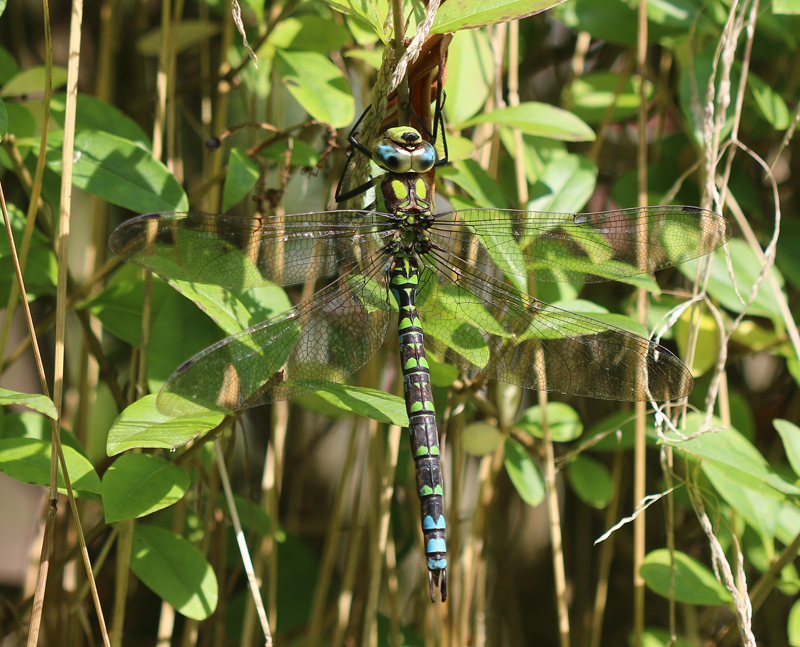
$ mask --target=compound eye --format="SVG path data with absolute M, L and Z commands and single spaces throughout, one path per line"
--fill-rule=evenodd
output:
M 428 142 L 423 141 L 413 153 L 411 160 L 411 167 L 415 172 L 422 173 L 429 171 L 434 165 L 436 161 L 436 153 L 434 147 Z
M 378 144 L 374 152 L 374 158 L 377 164 L 388 171 L 396 173 L 408 173 L 412 168 L 412 160 L 409 152 L 401 148 L 392 142 L 385 140 Z

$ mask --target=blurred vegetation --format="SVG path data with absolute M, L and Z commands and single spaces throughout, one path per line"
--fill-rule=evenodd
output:
M 796 124 L 800 111 L 800 0 L 743 3 L 726 0 L 652 0 L 646 4 L 646 60 L 637 64 L 638 18 L 635 0 L 533 0 L 524 3 L 447 0 L 439 10 L 431 33 L 455 32 L 447 57 L 445 117 L 452 164 L 437 173 L 437 208 L 477 206 L 563 212 L 598 211 L 648 204 L 689 204 L 714 209 L 734 222 L 734 238 L 725 250 L 633 284 L 647 291 L 643 301 L 631 285 L 538 284 L 537 297 L 644 332 L 638 317 L 690 366 L 697 382 L 686 410 L 676 405 L 646 417 L 647 451 L 635 459 L 634 405 L 534 393 L 494 382 L 468 382 L 433 352 L 434 393 L 444 445 L 451 594 L 446 605 L 429 602 L 411 457 L 404 442 L 393 456 L 391 413 L 374 414 L 382 405 L 344 398 L 336 389 L 252 410 L 239 419 L 215 415 L 173 420 L 156 410 L 154 394 L 182 361 L 227 335 L 281 312 L 308 296 L 303 287 L 186 295 L 110 256 L 105 243 L 112 228 L 133 214 L 191 209 L 254 216 L 331 210 L 350 126 L 369 103 L 392 34 L 384 0 L 248 1 L 241 6 L 242 26 L 257 57 L 257 69 L 226 2 L 120 3 L 107 0 L 84 6 L 76 105 L 66 92 L 71 13 L 66 3 L 52 4 L 49 28 L 36 3 L 0 3 L 0 178 L 51 394 L 55 385 L 64 455 L 93 566 L 98 601 L 114 645 L 263 644 L 215 463 L 215 446 L 226 462 L 277 645 L 493 645 L 800 645 L 800 581 L 795 563 L 800 540 L 800 361 L 796 324 L 800 278 Z M 0 635 L 4 645 L 23 644 L 31 630 L 42 645 L 100 644 L 102 628 L 79 554 L 74 522 L 60 476 L 58 513 L 47 505 L 46 488 L 36 487 L 37 506 L 0 520 L 0 537 L 33 536 L 27 569 L 0 583 Z M 51 483 L 53 401 L 42 394 L 14 272 L 14 254 L 5 236 L 0 244 L 0 297 L 5 309 L 0 469 L 6 476 L 42 487 Z M 388 343 L 349 383 L 386 391 L 386 408 L 396 406 L 397 347 Z M 649 502 L 644 535 L 623 523 L 601 544 L 594 541 Z M 408 37 L 426 15 L 423 3 L 404 3 Z M 50 565 L 41 617 L 33 600 L 41 564 Z M 557 494 L 560 522 L 551 529 L 545 498 Z M 71 210 L 61 204 L 63 176 L 72 175 Z M 638 501 L 634 473 L 647 474 L 643 486 L 653 500 Z M 69 252 L 56 255 L 69 211 Z M 14 500 L 11 478 L 2 477 L 3 500 Z M 640 138 L 646 143 L 647 169 L 639 165 Z M 551 446 L 545 437 L 541 408 L 546 406 Z M 556 478 L 546 481 L 552 446 Z M 564 544 L 552 551 L 555 530 Z M 62 161 L 63 143 L 75 152 Z

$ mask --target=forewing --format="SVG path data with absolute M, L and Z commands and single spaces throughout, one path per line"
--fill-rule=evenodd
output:
M 437 215 L 431 239 L 440 246 L 490 274 L 496 269 L 526 282 L 530 277 L 542 280 L 579 283 L 605 281 L 629 277 L 673 266 L 709 253 L 724 244 L 731 236 L 730 223 L 717 213 L 695 207 L 657 206 L 579 215 L 496 209 L 471 209 Z
M 550 306 L 513 287 L 472 268 L 459 259 L 428 256 L 418 294 L 418 305 L 426 338 L 451 361 L 467 369 L 494 379 L 528 388 L 619 401 L 663 401 L 687 396 L 693 385 L 691 374 L 681 361 L 668 350 L 645 338 L 587 317 Z
M 152 271 L 165 278 L 217 285 L 227 288 L 242 288 L 299 283 L 335 272 L 358 260 L 370 257 L 382 244 L 382 240 L 389 235 L 390 223 L 384 216 L 369 211 L 339 210 L 262 218 L 251 218 L 190 212 L 150 214 L 137 217 L 124 222 L 113 231 L 109 240 L 110 249 L 123 259 Z
M 176 370 L 163 387 L 158 397 L 158 410 L 171 416 L 186 415 L 208 410 L 230 413 L 261 404 L 297 397 L 317 390 L 327 382 L 342 380 L 366 363 L 383 343 L 391 307 L 379 258 L 366 272 L 347 274 L 282 315 L 264 322 L 224 339 L 193 357 Z

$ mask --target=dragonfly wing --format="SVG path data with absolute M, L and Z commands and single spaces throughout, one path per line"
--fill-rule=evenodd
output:
M 691 374 L 684 364 L 668 350 L 648 339 L 593 319 L 553 307 L 464 264 L 460 259 L 439 260 L 437 264 L 429 263 L 420 283 L 418 304 L 425 333 L 435 347 L 456 364 L 490 378 L 528 388 L 619 401 L 663 401 L 687 396 L 693 385 Z
M 224 339 L 196 355 L 179 367 L 164 385 L 158 397 L 158 408 L 163 413 L 174 416 L 194 414 L 207 410 L 231 413 L 274 401 L 294 398 L 317 390 L 327 382 L 341 380 L 358 369 L 371 358 L 383 342 L 391 308 L 385 281 L 377 260 L 366 273 L 350 272 L 287 312 Z
M 242 288 L 299 283 L 335 272 L 360 258 L 367 258 L 381 246 L 390 222 L 386 217 L 373 212 L 353 210 L 334 211 L 259 218 L 251 218 L 191 212 L 148 214 L 125 221 L 113 231 L 109 240 L 110 249 L 123 259 L 156 273 L 165 278 L 217 285 L 227 288 Z
M 469 209 L 437 215 L 432 237 L 435 242 L 493 276 L 496 270 L 526 280 L 530 278 L 561 282 L 583 283 L 613 280 L 651 272 L 676 265 L 711 252 L 726 242 L 731 236 L 730 223 L 720 215 L 700 208 L 667 205 L 584 214 L 566 214 L 496 209 Z

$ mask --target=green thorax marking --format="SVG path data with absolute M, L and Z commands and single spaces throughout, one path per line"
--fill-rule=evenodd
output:
M 415 174 L 399 174 L 390 172 L 385 174 L 378 192 L 378 210 L 385 213 L 414 215 L 413 214 L 427 215 L 431 213 L 434 206 L 433 197 L 433 173 Z

